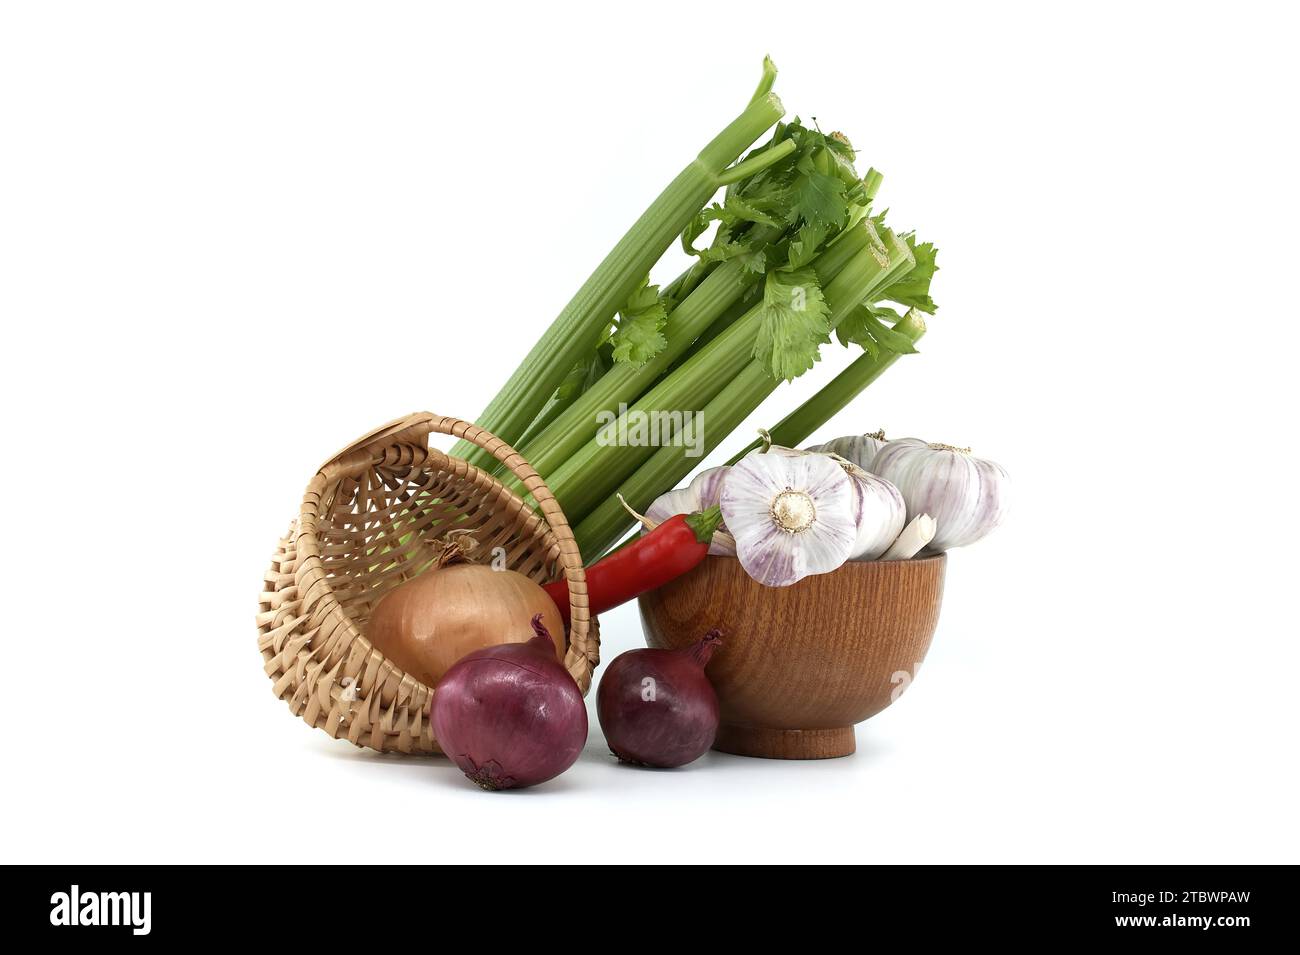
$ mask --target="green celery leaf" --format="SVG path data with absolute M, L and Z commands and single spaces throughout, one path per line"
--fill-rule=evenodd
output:
M 668 346 L 662 329 L 667 320 L 667 310 L 658 293 L 658 286 L 648 285 L 648 279 L 643 281 L 620 312 L 615 331 L 611 337 L 613 361 L 640 367 Z
M 898 312 L 891 308 L 869 303 L 864 306 L 870 314 L 878 319 L 884 320 L 891 326 L 902 320 L 903 316 Z
M 817 359 L 820 345 L 829 341 L 828 310 L 815 272 L 811 267 L 790 271 L 774 271 L 767 274 L 761 308 L 761 319 L 752 354 L 776 380 L 791 380 L 811 368 Z
M 703 262 L 722 262 L 742 255 L 751 250 L 749 244 L 742 240 L 733 239 L 733 232 L 725 226 L 720 226 L 717 237 L 712 245 L 701 253 L 700 257 Z
M 917 243 L 913 234 L 903 236 L 915 256 L 916 264 L 911 270 L 880 292 L 879 299 L 893 302 L 929 314 L 934 314 L 937 306 L 930 296 L 930 286 L 934 275 L 938 270 L 936 262 L 938 252 L 932 242 Z
M 765 248 L 760 248 L 756 250 L 745 251 L 738 257 L 744 271 L 755 276 L 764 274 L 767 257 Z
M 863 305 L 854 309 L 836 326 L 836 336 L 842 345 L 857 344 L 873 357 L 878 357 L 882 350 L 903 354 L 912 354 L 918 352 L 910 338 L 894 330 L 882 321 L 882 317 L 894 322 L 901 320 L 902 316 L 892 309 Z
M 701 209 L 691 220 L 681 234 L 681 244 L 685 253 L 692 256 L 699 256 L 703 253 L 694 247 L 694 243 L 707 228 L 711 222 L 721 218 L 721 208 L 714 204 Z
M 775 227 L 781 226 L 783 222 L 772 216 L 768 211 L 779 206 L 768 197 L 759 197 L 752 201 L 737 195 L 728 198 L 721 213 L 724 222 L 730 227 L 747 221 Z
M 837 176 L 819 171 L 812 156 L 806 155 L 801 159 L 798 167 L 800 174 L 794 185 L 794 210 L 807 223 L 842 228 L 848 217 L 848 207 L 845 183 Z
M 801 268 L 811 262 L 817 254 L 820 247 L 826 239 L 829 230 L 826 225 L 809 223 L 800 228 L 795 239 L 789 243 L 789 255 L 788 266 L 793 269 Z
M 793 192 L 790 181 L 771 179 L 752 190 L 748 190 L 740 197 L 742 201 L 765 218 L 767 223 L 782 227 L 792 223 L 798 218 L 793 206 Z
M 890 327 L 880 320 L 872 310 L 868 309 L 867 325 L 871 336 L 881 347 L 897 354 L 915 354 L 917 350 L 911 339 Z M 900 318 L 897 314 L 890 311 L 896 318 Z
M 566 401 L 575 399 L 588 390 L 612 365 L 612 347 L 609 341 L 605 340 L 595 350 L 592 355 L 576 364 L 561 383 L 555 394 L 555 400 Z
M 840 321 L 835 330 L 835 335 L 840 344 L 845 347 L 856 344 L 864 348 L 875 357 L 878 353 L 878 349 L 871 337 L 865 323 L 866 309 L 859 307 L 854 309 Z

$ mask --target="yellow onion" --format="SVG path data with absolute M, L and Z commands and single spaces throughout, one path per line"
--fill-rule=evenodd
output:
M 529 622 L 537 614 L 555 642 L 557 660 L 564 660 L 564 624 L 556 606 L 540 585 L 518 572 L 467 562 L 467 555 L 474 547 L 473 540 L 462 535 L 449 540 L 432 568 L 392 590 L 382 598 L 372 612 L 365 633 L 370 642 L 398 667 L 427 686 L 433 687 L 453 664 L 473 651 L 490 646 L 528 641 L 533 635 Z

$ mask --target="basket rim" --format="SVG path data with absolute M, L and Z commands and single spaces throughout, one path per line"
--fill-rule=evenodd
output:
M 558 551 L 557 562 L 567 581 L 570 600 L 570 622 L 566 632 L 565 666 L 586 693 L 599 658 L 599 637 L 590 615 L 585 570 L 575 538 L 559 504 L 539 474 L 512 447 L 485 430 L 460 419 L 419 412 L 386 423 L 354 440 L 322 463 L 305 490 L 300 506 L 296 538 L 300 554 L 296 574 L 300 594 L 311 596 L 336 624 L 347 630 L 350 644 L 358 640 L 405 678 L 425 686 L 374 647 L 337 598 L 325 572 L 317 537 L 317 523 L 326 513 L 331 490 L 345 477 L 358 476 L 374 466 L 409 464 L 422 468 L 452 472 L 491 488 L 514 502 L 525 521 L 539 525 L 543 541 L 548 533 Z M 524 498 L 494 476 L 463 459 L 429 446 L 428 439 L 434 432 L 464 439 L 489 452 L 510 470 L 537 503 L 530 509 Z M 425 456 L 417 462 L 415 451 Z

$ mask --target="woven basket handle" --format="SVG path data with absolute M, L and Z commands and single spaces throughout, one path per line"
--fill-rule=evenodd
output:
M 428 412 L 417 412 L 391 421 L 361 436 L 338 451 L 324 462 L 319 470 L 325 473 L 330 473 L 344 466 L 344 461 L 364 452 L 367 456 L 375 449 L 379 449 L 395 443 L 421 443 L 433 428 L 429 424 L 438 417 Z M 409 439 L 405 432 L 410 432 Z
M 560 563 L 567 581 L 570 600 L 569 650 L 565 664 L 572 673 L 581 668 L 588 678 L 598 659 L 598 652 L 589 639 L 590 615 L 585 570 L 579 549 L 567 520 L 557 500 L 535 469 L 511 446 L 482 428 L 457 418 L 418 412 L 390 422 L 368 433 L 342 449 L 323 464 L 320 471 L 325 474 L 341 474 L 369 461 L 376 452 L 396 444 L 425 445 L 428 434 L 434 431 L 468 441 L 485 450 L 507 467 L 532 496 L 558 542 Z M 436 449 L 430 449 L 431 454 L 444 454 Z M 584 680 L 578 677 L 580 685 L 586 686 Z

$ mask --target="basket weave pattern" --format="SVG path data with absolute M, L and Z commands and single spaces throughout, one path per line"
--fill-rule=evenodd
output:
M 257 619 L 259 648 L 275 693 L 312 727 L 382 752 L 437 753 L 427 712 L 434 691 L 389 662 L 363 635 L 370 612 L 383 595 L 428 567 L 440 552 L 439 541 L 450 529 L 470 531 L 484 554 L 504 554 L 504 566 L 542 583 L 563 575 L 569 583 L 571 620 L 565 664 L 585 694 L 599 658 L 598 626 L 589 614 L 585 573 L 578 549 L 562 511 L 541 478 L 512 448 L 480 428 L 458 419 L 423 413 L 397 420 L 359 439 L 326 462 L 308 485 L 297 521 L 280 543 L 265 578 Z M 484 471 L 427 445 L 432 432 L 462 437 L 487 450 L 510 470 L 536 502 L 537 510 Z

